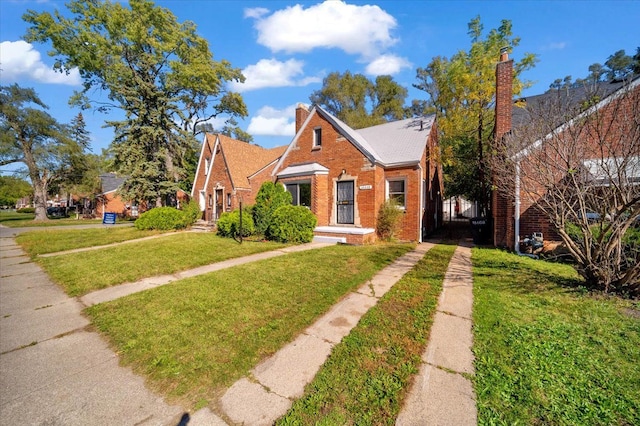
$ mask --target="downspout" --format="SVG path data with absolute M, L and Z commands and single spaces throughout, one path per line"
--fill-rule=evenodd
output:
M 519 249 L 520 231 L 520 162 L 518 159 L 515 164 L 515 202 L 514 215 L 515 219 L 514 230 L 514 237 L 515 239 L 514 244 L 515 250 L 518 255 L 522 254 Z
M 420 186 L 419 202 L 418 217 L 419 228 L 418 226 L 418 242 L 421 243 L 423 242 L 422 237 L 423 222 L 425 206 L 424 193 L 424 186 L 423 169 L 421 163 L 418 163 Z

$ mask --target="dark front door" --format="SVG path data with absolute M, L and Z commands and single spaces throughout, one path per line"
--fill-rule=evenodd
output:
M 223 212 L 223 190 L 221 189 L 216 189 L 215 192 L 215 196 L 216 210 L 215 212 L 216 220 L 220 218 L 220 216 Z
M 354 224 L 354 181 L 342 181 L 337 183 L 337 224 Z

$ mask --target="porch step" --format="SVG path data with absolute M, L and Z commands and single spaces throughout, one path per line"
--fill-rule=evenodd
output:
M 348 243 L 346 237 L 321 236 L 315 235 L 312 242 L 317 243 L 327 243 L 336 244 L 340 243 L 344 244 Z

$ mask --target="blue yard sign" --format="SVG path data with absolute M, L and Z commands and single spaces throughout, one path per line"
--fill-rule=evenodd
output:
M 117 215 L 116 213 L 109 212 L 105 212 L 104 214 L 102 223 L 105 224 L 115 224 Z

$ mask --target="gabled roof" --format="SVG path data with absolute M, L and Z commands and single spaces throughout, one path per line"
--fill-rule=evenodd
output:
M 435 122 L 435 114 L 432 115 L 396 121 L 383 124 L 358 130 L 356 131 L 366 139 L 377 154 L 383 165 L 390 166 L 420 162 L 426 146 L 425 142 Z
M 240 188 L 250 188 L 249 177 L 267 165 L 275 161 L 285 152 L 286 146 L 267 149 L 260 146 L 241 141 L 236 140 L 221 134 L 217 135 L 219 144 L 225 161 L 227 166 L 229 175 L 235 189 Z M 220 161 L 217 157 L 215 161 Z
M 296 145 L 302 131 L 308 124 L 314 114 L 319 114 L 335 127 L 339 133 L 348 140 L 366 157 L 372 162 L 387 167 L 393 167 L 419 163 L 426 147 L 426 141 L 435 122 L 435 114 L 427 116 L 396 121 L 382 124 L 362 129 L 355 130 L 319 106 L 314 104 L 309 114 L 280 160 L 278 165 L 274 171 L 275 174 L 289 151 Z
M 577 108 L 588 99 L 596 99 L 601 100 L 606 98 L 625 85 L 624 81 L 603 82 L 580 84 L 574 87 L 567 88 L 551 89 L 542 94 L 519 98 L 514 104 L 512 111 L 512 127 L 516 128 L 529 122 L 531 118 L 527 108 L 545 108 L 546 105 L 555 105 L 559 104 L 570 110 Z M 559 122 L 554 124 L 558 125 L 563 124 Z M 630 83 L 627 79 L 626 83 Z
M 116 191 L 124 182 L 126 178 L 124 177 L 119 177 L 114 173 L 108 173 L 99 175 L 101 182 L 102 194 L 104 194 Z
M 611 83 L 603 83 L 603 87 L 607 88 L 597 92 L 597 98 L 598 102 L 565 122 L 560 121 L 552 124 L 553 130 L 546 134 L 542 135 L 535 141 L 512 156 L 513 159 L 518 160 L 526 156 L 541 145 L 546 140 L 548 140 L 559 134 L 577 122 L 605 107 L 613 101 L 624 95 L 628 92 L 637 89 L 640 85 L 640 75 L 635 77 L 630 81 Z M 583 96 L 591 97 L 588 91 L 580 91 L 573 94 L 569 91 L 570 100 L 564 104 L 569 108 L 569 104 L 576 108 L 587 99 Z M 537 108 L 544 108 L 544 102 L 550 102 L 549 92 L 537 97 L 527 98 L 526 105 L 530 105 L 530 99 L 537 98 L 533 100 Z M 520 116 L 518 126 L 522 126 L 531 119 L 524 107 L 525 112 L 519 112 Z M 514 105 L 513 113 L 517 109 L 524 109 Z M 582 99 L 577 95 L 581 93 Z M 512 127 L 516 128 L 515 123 Z

